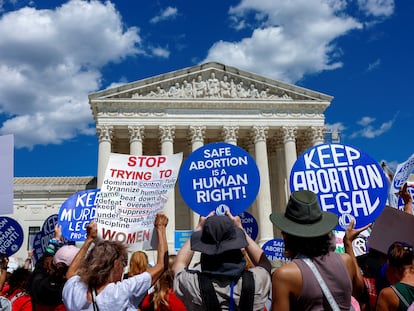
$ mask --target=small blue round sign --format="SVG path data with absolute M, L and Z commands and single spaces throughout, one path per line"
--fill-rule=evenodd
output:
M 33 254 L 35 262 L 36 261 L 43 255 L 48 245 L 49 240 L 54 237 L 54 230 L 57 223 L 58 214 L 53 214 L 48 217 L 44 222 L 41 229 L 35 236 L 33 240 L 33 242 L 32 249 L 34 250 Z
M 264 252 L 267 258 L 271 261 L 278 260 L 289 261 L 290 259 L 285 257 L 285 250 L 284 243 L 283 239 L 278 238 L 267 241 L 264 245 L 263 243 L 262 249 Z
M 62 236 L 71 241 L 82 241 L 86 240 L 86 227 L 90 222 L 91 220 L 95 219 L 96 207 L 99 199 L 100 189 L 90 189 L 82 191 L 76 193 L 67 199 L 61 206 L 58 216 L 58 223 L 62 228 Z
M 243 212 L 239 214 L 239 215 L 243 228 L 248 235 L 255 241 L 258 235 L 258 224 L 256 220 L 253 215 L 247 212 Z
M 388 183 L 385 175 L 379 164 L 368 155 L 355 147 L 341 144 L 321 144 L 308 149 L 298 158 L 292 168 L 290 178 L 290 191 L 309 190 L 317 194 L 322 211 L 332 212 L 338 215 L 339 223 L 335 230 L 344 231 L 348 226 L 351 220 L 355 220 L 355 228 L 359 228 L 373 222 L 381 213 L 386 205 L 388 193 Z
M 0 255 L 5 253 L 8 257 L 14 254 L 19 250 L 23 243 L 23 236 L 24 238 L 23 230 L 19 223 L 15 220 L 9 217 L 1 216 L 0 219 Z
M 178 179 L 179 187 L 182 197 L 187 205 L 196 212 L 204 217 L 212 211 L 217 211 L 217 214 L 223 214 L 228 208 L 233 215 L 237 215 L 247 209 L 253 202 L 258 194 L 260 183 L 259 171 L 255 162 L 248 152 L 237 146 L 226 143 L 212 143 L 204 146 L 191 153 L 182 165 Z

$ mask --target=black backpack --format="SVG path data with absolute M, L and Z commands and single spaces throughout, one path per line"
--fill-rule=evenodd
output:
M 199 284 L 203 306 L 204 310 L 209 311 L 221 311 L 220 305 L 209 274 L 203 273 L 202 272 L 198 274 L 199 278 Z M 252 271 L 243 270 L 241 277 L 242 277 L 242 288 L 240 297 L 239 306 L 234 305 L 234 309 L 240 311 L 253 311 L 253 306 L 255 290 L 255 285 Z

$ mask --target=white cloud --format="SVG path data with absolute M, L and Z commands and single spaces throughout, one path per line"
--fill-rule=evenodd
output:
M 177 8 L 173 7 L 168 7 L 164 10 L 160 13 L 161 14 L 154 17 L 150 20 L 150 23 L 155 24 L 162 21 L 174 19 L 178 14 L 178 12 Z
M 156 56 L 164 58 L 168 58 L 170 55 L 170 51 L 167 49 L 159 47 L 157 47 L 152 49 L 152 54 Z
M 366 126 L 370 124 L 371 123 L 373 123 L 376 119 L 372 117 L 366 116 L 362 118 L 356 123 L 362 126 Z
M 360 120 L 357 123 L 363 127 L 363 128 L 351 134 L 350 137 L 353 138 L 361 137 L 368 138 L 370 139 L 375 138 L 389 131 L 392 127 L 395 121 L 398 114 L 398 112 L 391 120 L 384 122 L 378 126 L 376 127 L 374 123 L 376 119 L 374 118 L 368 117 L 364 117 Z
M 343 65 L 337 57 L 340 53 L 334 42 L 338 38 L 353 30 L 362 28 L 362 24 L 352 17 L 346 15 L 345 10 L 346 1 L 304 0 L 279 1 L 261 0 L 242 0 L 239 5 L 230 9 L 231 18 L 234 24 L 243 25 L 258 24 L 262 26 L 253 30 L 252 35 L 237 42 L 218 41 L 208 50 L 208 55 L 204 61 L 218 61 L 277 79 L 293 83 L 301 79 L 307 74 L 312 74 L 327 70 L 335 69 Z M 256 21 L 245 21 L 253 16 Z
M 374 62 L 369 64 L 367 70 L 367 71 L 371 71 L 376 69 L 379 68 L 380 64 L 381 66 L 381 61 L 382 60 L 378 59 Z
M 369 16 L 380 17 L 386 17 L 390 16 L 394 13 L 395 5 L 394 0 L 358 0 L 358 4 L 360 8 L 365 14 Z
M 55 10 L 37 10 L 29 7 L 3 14 L 0 19 L 0 111 L 6 116 L 13 116 L 1 126 L 0 135 L 13 133 L 16 147 L 32 148 L 36 144 L 57 144 L 81 134 L 91 135 L 95 133 L 87 97 L 88 93 L 99 89 L 101 76 L 100 68 L 110 62 L 117 62 L 131 55 L 143 53 L 139 47 L 141 40 L 136 27 L 125 29 L 119 14 L 110 2 L 71 0 Z

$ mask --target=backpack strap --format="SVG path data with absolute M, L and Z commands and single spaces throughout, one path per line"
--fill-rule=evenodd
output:
M 199 284 L 201 296 L 203 303 L 203 309 L 207 311 L 219 311 L 221 310 L 219 302 L 212 282 L 210 278 L 207 274 L 203 273 L 199 273 Z M 243 270 L 242 275 L 242 289 L 241 291 L 239 305 L 237 309 L 241 311 L 249 311 L 253 310 L 254 297 L 255 289 L 254 277 L 252 272 L 247 270 Z M 234 282 L 238 282 L 235 279 Z
M 251 271 L 245 270 L 244 270 L 242 274 L 242 288 L 239 305 L 239 310 L 242 311 L 247 310 L 245 311 L 252 310 L 253 310 L 253 306 L 255 290 L 255 286 L 253 274 Z
M 200 292 L 203 304 L 203 309 L 207 311 L 221 311 L 220 305 L 210 277 L 205 273 L 200 272 L 202 273 L 198 273 L 199 284 Z
M 407 308 L 409 307 L 409 303 L 407 301 L 403 296 L 397 289 L 394 285 L 389 286 L 391 287 L 400 300 Z

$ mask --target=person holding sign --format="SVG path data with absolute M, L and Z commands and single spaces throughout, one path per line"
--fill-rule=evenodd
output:
M 276 269 L 272 276 L 272 310 L 284 311 L 293 310 L 329 310 L 330 306 L 320 285 L 324 279 L 327 288 L 331 291 L 335 303 L 340 310 L 350 310 L 351 304 L 351 295 L 358 297 L 362 292 L 364 284 L 357 276 L 355 264 L 349 254 L 338 254 L 333 252 L 332 241 L 332 231 L 338 223 L 338 216 L 330 212 L 322 212 L 316 194 L 307 190 L 300 190 L 292 193 L 288 202 L 285 212 L 276 212 L 270 215 L 271 222 L 282 231 L 286 252 L 293 260 Z M 320 280 L 314 275 L 312 268 L 320 272 Z
M 161 212 L 157 212 L 154 224 L 158 245 L 157 263 L 146 271 L 140 274 L 122 280 L 124 268 L 128 265 L 128 255 L 126 246 L 118 241 L 101 240 L 97 238 L 97 223 L 91 222 L 87 227 L 87 239 L 73 261 L 67 273 L 67 281 L 63 290 L 63 301 L 68 311 L 91 310 L 119 310 L 136 311 L 141 301 L 147 293 L 152 284 L 159 278 L 168 265 L 168 249 L 166 235 L 166 227 L 168 223 L 168 217 Z
M 262 249 L 244 232 L 239 216 L 233 217 L 228 210 L 224 216 L 216 216 L 213 211 L 206 217 L 200 217 L 200 221 L 191 237 L 180 250 L 173 267 L 174 273 L 174 292 L 184 303 L 188 310 L 235 310 L 237 305 L 239 310 L 263 310 L 270 290 L 270 274 L 271 266 Z M 201 252 L 201 272 L 196 270 L 187 270 L 195 251 Z M 254 267 L 246 270 L 246 261 L 242 252 L 244 247 Z

